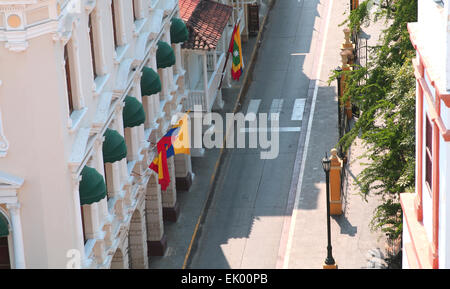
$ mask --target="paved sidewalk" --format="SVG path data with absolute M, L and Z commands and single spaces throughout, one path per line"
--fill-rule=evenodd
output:
M 298 202 L 294 216 L 295 228 L 289 231 L 288 238 L 291 242 L 291 246 L 287 248 L 288 253 L 284 255 L 285 267 L 292 268 L 321 268 L 327 255 L 327 242 L 326 197 L 325 175 L 321 165 L 321 161 L 327 151 L 330 155 L 330 149 L 334 147 L 338 140 L 337 113 L 337 91 L 335 82 L 331 84 L 331 90 L 327 83 L 329 76 L 334 68 L 341 65 L 341 59 L 339 54 L 341 45 L 344 40 L 343 26 L 339 26 L 347 17 L 349 9 L 349 1 L 345 0 L 326 1 L 322 0 L 321 5 L 325 3 L 332 3 L 331 14 L 323 58 L 323 64 L 320 76 L 318 91 L 306 161 Z M 364 160 L 358 158 L 364 151 L 364 147 L 358 139 L 351 148 L 347 176 L 348 186 L 345 192 L 345 198 L 344 213 L 340 216 L 333 216 L 331 220 L 331 235 L 334 259 L 340 269 L 379 268 L 384 267 L 384 235 L 379 232 L 371 232 L 369 226 L 374 210 L 380 201 L 375 198 L 369 197 L 367 202 L 360 197 L 358 186 L 354 183 L 355 178 L 363 168 L 361 164 Z M 382 27 L 376 25 L 362 29 L 370 36 L 369 45 L 375 44 Z M 327 12 L 320 8 L 320 17 L 315 25 L 319 28 Z

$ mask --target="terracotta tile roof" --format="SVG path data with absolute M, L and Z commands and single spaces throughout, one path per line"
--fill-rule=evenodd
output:
M 179 0 L 180 14 L 181 18 L 185 21 L 190 33 L 189 39 L 183 44 L 183 48 L 193 49 L 208 50 L 216 49 L 218 42 L 221 37 L 225 27 L 232 13 L 233 8 L 231 6 L 208 0 Z
M 187 22 L 196 8 L 197 6 L 202 0 L 179 0 L 180 16 L 185 22 Z

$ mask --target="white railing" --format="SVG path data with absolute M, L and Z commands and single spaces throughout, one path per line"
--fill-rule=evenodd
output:
M 195 111 L 195 106 L 201 106 L 203 112 L 207 110 L 207 106 L 205 94 L 205 91 L 201 90 L 190 90 L 188 93 L 188 97 L 184 103 L 185 105 L 185 111 L 192 110 L 190 111 Z
M 217 96 L 218 88 L 220 84 L 222 77 L 222 72 L 225 64 L 226 54 L 222 53 L 218 58 L 216 68 L 212 74 L 208 83 L 208 87 L 206 92 L 203 90 L 189 90 L 188 97 L 185 102 L 185 110 L 195 111 L 194 108 L 195 105 L 200 105 L 203 112 L 210 112 Z

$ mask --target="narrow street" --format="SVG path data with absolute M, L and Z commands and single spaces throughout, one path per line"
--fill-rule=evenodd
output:
M 272 9 L 263 38 L 251 84 L 241 108 L 242 113 L 280 113 L 279 156 L 272 160 L 264 160 L 260 158 L 260 149 L 230 149 L 226 150 L 218 175 L 213 199 L 206 218 L 190 268 L 236 269 L 255 268 L 276 268 L 279 257 L 280 246 L 286 241 L 283 228 L 286 216 L 290 216 L 293 208 L 293 201 L 298 180 L 299 165 L 303 152 L 308 120 L 312 101 L 312 93 L 315 83 L 313 75 L 320 51 L 318 30 L 323 26 L 323 21 L 328 9 L 318 1 L 297 0 L 299 1 L 277 1 Z

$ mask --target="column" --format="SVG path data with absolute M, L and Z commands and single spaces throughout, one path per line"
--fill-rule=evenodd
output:
M 122 116 L 123 110 L 123 108 L 125 104 L 122 102 L 116 106 L 115 119 L 114 123 L 115 127 L 116 130 L 123 136 L 124 136 L 123 115 Z M 121 159 L 123 160 L 118 161 L 120 169 L 120 170 L 121 179 L 120 177 L 121 185 L 127 183 L 128 181 L 127 160 L 125 159 Z
M 160 187 L 157 182 L 157 174 L 151 173 L 147 186 L 145 199 L 146 223 L 148 255 L 151 256 L 163 256 L 167 245 L 167 241 L 164 232 L 163 218 L 162 207 L 162 200 Z
M 160 117 L 159 112 L 159 94 L 150 95 L 146 96 L 142 95 L 144 109 L 146 113 L 146 118 L 145 127 L 146 129 L 151 128 L 155 128 L 157 125 L 156 120 Z M 146 65 L 156 71 L 158 71 L 156 67 L 157 67 L 155 55 L 156 53 L 156 48 L 151 46 L 150 53 L 150 58 Z M 140 80 L 139 82 L 139 91 L 140 89 Z
M 175 167 L 176 185 L 176 190 L 179 192 L 184 192 L 189 191 L 192 184 L 193 179 L 191 159 L 191 154 L 179 154 L 174 156 Z M 182 124 L 184 129 L 183 134 L 178 137 L 185 138 L 190 138 L 191 134 L 190 129 L 190 119 L 188 115 L 187 120 L 187 124 Z
M 139 137 L 139 131 L 138 131 L 140 127 L 127 127 L 129 128 L 125 128 L 125 135 L 126 145 L 128 150 L 127 157 L 127 161 L 131 161 L 140 159 L 138 154 L 140 146 Z
M 128 245 L 129 247 L 128 254 L 130 261 L 130 267 L 133 269 L 148 269 L 148 257 L 146 240 L 147 238 L 145 224 L 145 216 L 139 205 L 133 214 L 130 222 L 130 226 L 128 238 Z
M 203 52 L 202 56 L 203 64 L 203 83 L 204 95 L 203 93 L 205 100 L 204 102 L 206 105 L 207 106 L 202 109 L 205 111 L 209 111 L 210 103 L 209 95 L 208 90 L 208 81 L 207 62 L 207 56 L 206 52 Z
M 159 102 L 163 101 L 164 105 L 163 108 L 165 115 L 164 119 L 167 121 L 170 120 L 170 112 L 171 114 L 170 108 L 170 104 L 167 103 L 170 101 L 170 91 L 169 87 L 167 74 L 168 74 L 167 68 L 163 69 L 161 68 L 157 70 L 162 84 L 161 91 L 159 94 Z
M 175 155 L 174 161 L 175 163 L 176 188 L 177 191 L 182 192 L 188 192 L 192 184 L 193 178 L 192 173 L 191 156 L 189 155 L 184 154 Z
M 173 66 L 170 67 L 166 68 L 165 67 L 167 79 L 166 77 L 168 92 L 168 93 L 172 95 L 172 98 L 176 98 L 176 92 L 174 89 L 174 80 L 173 73 L 174 75 Z M 166 31 L 162 38 L 163 38 L 164 41 L 170 44 L 171 42 L 169 28 L 170 30 L 169 26 L 166 26 Z M 171 102 L 173 103 L 173 99 L 170 100 L 172 100 Z
M 334 147 L 331 151 L 330 164 L 330 184 L 329 182 L 330 188 L 330 215 L 342 215 L 341 182 L 341 173 L 343 165 L 342 161 L 337 155 L 337 151 Z
M 143 100 L 143 97 L 141 93 L 141 87 L 140 82 L 142 74 L 143 73 L 137 73 L 135 76 L 134 83 L 133 94 L 142 104 Z M 137 137 L 138 147 L 140 148 L 146 144 L 145 135 L 145 124 L 143 124 L 136 128 L 137 130 Z
M 74 249 L 80 250 L 79 251 L 81 262 L 80 266 L 82 268 L 86 267 L 88 263 L 88 259 L 86 258 L 85 251 L 83 231 L 84 231 L 82 220 L 80 203 L 79 188 L 79 183 L 81 180 L 81 175 L 73 179 L 74 183 L 73 192 L 72 190 L 73 196 L 73 201 L 75 221 L 75 226 L 73 229 L 76 233 L 76 238 L 75 245 L 78 247 Z
M 174 50 L 176 58 L 176 62 L 174 72 L 175 74 L 179 74 L 182 73 L 183 69 L 182 66 L 181 49 L 181 45 L 179 44 L 172 44 L 172 47 Z
M 107 177 L 107 190 L 110 198 L 113 198 L 120 194 L 121 189 L 120 174 L 119 162 L 115 162 L 113 163 L 106 163 L 105 166 L 106 171 L 105 174 Z
M 95 143 L 94 144 L 94 155 L 93 153 L 94 161 L 94 166 L 100 174 L 102 174 L 104 178 L 106 184 L 106 173 L 103 158 L 102 146 L 103 146 L 104 139 L 105 139 L 103 135 L 102 137 L 96 139 Z M 101 200 L 98 204 L 98 213 L 99 223 L 102 224 L 106 221 L 109 215 L 108 210 L 107 202 L 107 198 L 105 196 L 105 198 Z
M 12 235 L 13 239 L 14 263 L 16 269 L 26 269 L 25 260 L 22 229 L 20 213 L 20 204 L 16 203 L 14 204 L 7 204 L 7 207 L 11 221 Z
M 170 178 L 170 183 L 166 190 L 167 191 L 162 191 L 162 196 L 163 216 L 164 220 L 170 221 L 172 222 L 176 222 L 179 214 L 179 207 L 177 202 L 176 189 L 175 183 L 176 181 L 175 173 L 174 158 L 172 157 L 167 159 L 168 166 Z

